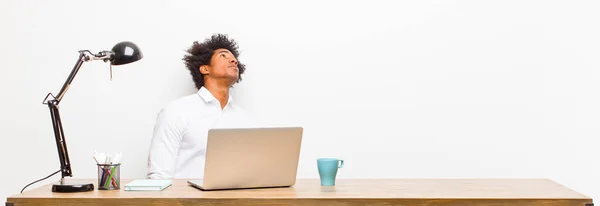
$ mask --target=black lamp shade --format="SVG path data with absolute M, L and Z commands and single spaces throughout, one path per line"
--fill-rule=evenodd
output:
M 128 41 L 124 41 L 117 44 L 112 48 L 112 52 L 114 52 L 114 56 L 111 61 L 111 65 L 121 65 L 131 63 L 139 60 L 143 58 L 143 55 L 138 46 L 133 43 Z

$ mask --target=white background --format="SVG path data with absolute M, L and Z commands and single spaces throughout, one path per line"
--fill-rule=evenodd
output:
M 276 125 L 299 125 L 305 128 L 298 178 L 318 178 L 315 158 L 320 157 L 338 157 L 345 160 L 345 167 L 338 172 L 339 178 L 548 178 L 593 198 L 600 198 L 600 153 L 596 143 L 600 130 L 600 1 L 346 1 L 98 1 L 32 1 L 4 0 L 0 4 L 1 47 L 0 51 L 2 100 L 0 153 L 2 161 L 0 196 L 5 202 L 5 197 L 19 193 L 22 187 L 59 169 L 59 165 L 48 108 L 41 102 L 48 92 L 57 93 L 77 60 L 78 50 L 87 49 L 96 52 L 109 49 L 118 42 L 128 40 L 139 45 L 145 57 L 141 62 L 113 68 L 114 81 L 109 80 L 109 65 L 99 61 L 85 63 L 61 103 L 61 113 L 75 178 L 95 178 L 97 172 L 92 156 L 94 150 L 112 153 L 123 151 L 122 178 L 144 178 L 146 171 L 147 153 L 156 114 L 166 103 L 195 92 L 191 77 L 181 61 L 185 50 L 196 40 L 201 41 L 214 33 L 224 33 L 240 42 L 241 60 L 248 68 L 241 84 L 235 86 L 234 96 L 245 109 Z M 30 188 L 34 188 L 60 179 L 57 175 Z

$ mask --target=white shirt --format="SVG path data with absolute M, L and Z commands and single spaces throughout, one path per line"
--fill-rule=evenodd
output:
M 209 128 L 240 128 L 249 126 L 250 120 L 244 111 L 233 103 L 233 98 L 229 96 L 227 104 L 222 110 L 219 101 L 205 88 L 203 87 L 195 94 L 187 96 L 172 102 L 160 111 L 157 118 L 152 139 L 148 157 L 148 171 L 147 178 L 152 179 L 170 179 L 174 178 L 195 179 L 202 179 L 204 171 L 207 136 Z

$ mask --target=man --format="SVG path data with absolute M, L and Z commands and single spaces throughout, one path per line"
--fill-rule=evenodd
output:
M 235 103 L 230 94 L 230 89 L 233 85 L 241 80 L 241 75 L 245 70 L 245 66 L 238 61 L 238 47 L 235 41 L 228 39 L 226 35 L 216 34 L 201 43 L 194 42 L 183 59 L 187 68 L 190 72 L 198 92 L 172 102 L 160 111 L 155 125 L 148 158 L 148 170 L 147 179 L 168 179 L 177 178 L 196 179 L 203 178 L 207 137 L 207 133 L 210 128 L 243 127 L 249 122 L 247 116 Z

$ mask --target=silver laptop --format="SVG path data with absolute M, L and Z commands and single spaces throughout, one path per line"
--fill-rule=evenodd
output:
M 208 132 L 205 167 L 203 180 L 189 180 L 188 184 L 202 190 L 216 190 L 231 189 L 277 187 L 285 187 L 295 185 L 303 130 L 303 127 L 279 127 L 277 128 L 248 128 L 226 129 L 210 129 Z

